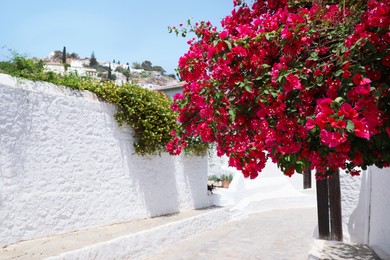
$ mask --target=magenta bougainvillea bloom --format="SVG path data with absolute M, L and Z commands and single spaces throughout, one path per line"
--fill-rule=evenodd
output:
M 176 155 L 185 147 L 196 140 L 207 143 L 215 143 L 218 155 L 228 155 L 230 165 L 242 171 L 245 177 L 255 178 L 264 167 L 268 158 L 272 159 L 287 176 L 309 168 L 315 169 L 318 179 L 326 176 L 329 170 L 344 169 L 356 176 L 361 168 L 374 164 L 380 167 L 390 166 L 390 95 L 389 91 L 390 79 L 390 2 L 386 0 L 367 0 L 317 1 L 257 0 L 251 3 L 236 0 L 231 14 L 222 20 L 220 30 L 206 22 L 201 22 L 190 28 L 197 36 L 189 42 L 189 50 L 179 59 L 179 74 L 185 82 L 183 94 L 176 97 L 172 108 L 179 113 L 180 126 L 167 150 Z

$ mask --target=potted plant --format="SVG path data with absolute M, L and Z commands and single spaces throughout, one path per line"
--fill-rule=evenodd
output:
M 223 174 L 222 176 L 221 174 L 222 187 L 225 188 L 229 188 L 229 186 L 233 178 L 233 175 L 231 174 Z

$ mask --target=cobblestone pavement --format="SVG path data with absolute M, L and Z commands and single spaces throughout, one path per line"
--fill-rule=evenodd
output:
M 181 242 L 147 258 L 148 260 L 161 259 L 168 259 L 172 260 L 185 259 L 286 259 L 308 259 L 309 252 L 313 246 L 314 236 L 316 232 L 317 220 L 316 210 L 313 206 L 309 208 L 281 209 L 249 214 L 247 218 L 229 222 L 213 230 L 205 232 L 194 237 L 184 240 Z
M 317 235 L 317 215 L 315 207 L 306 207 L 304 208 L 278 209 L 249 214 L 246 218 L 241 219 L 229 222 L 213 230 L 202 233 L 196 236 L 182 241 L 160 252 L 145 258 L 148 260 L 167 259 L 172 260 L 198 260 L 202 259 L 218 260 L 233 259 L 237 260 L 241 259 L 284 260 L 301 260 L 305 259 L 314 260 L 341 260 L 345 259 L 362 260 L 381 260 L 368 246 L 364 245 L 348 244 L 335 241 L 326 241 L 316 239 Z

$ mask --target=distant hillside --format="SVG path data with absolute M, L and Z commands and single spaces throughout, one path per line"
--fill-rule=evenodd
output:
M 167 86 L 177 85 L 179 81 L 175 79 L 175 74 L 167 75 L 165 74 L 165 70 L 160 66 L 153 65 L 151 61 L 135 62 L 131 65 L 122 63 L 118 60 L 113 59 L 112 61 L 98 61 L 93 51 L 91 57 L 86 57 L 82 58 L 76 53 L 67 54 L 65 46 L 63 51 L 57 50 L 50 53 L 48 57 L 44 59 L 46 69 L 62 74 L 68 72 L 75 72 L 81 76 L 88 76 L 105 80 L 110 80 L 115 81 L 116 84 L 121 84 L 127 82 L 139 83 L 140 85 L 148 88 L 155 89 Z M 66 63 L 66 71 L 64 65 L 64 60 Z

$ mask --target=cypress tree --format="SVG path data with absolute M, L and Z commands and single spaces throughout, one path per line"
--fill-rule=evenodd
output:
M 109 62 L 108 75 L 108 80 L 111 80 L 112 75 L 111 74 L 111 66 Z
M 66 62 L 66 48 L 64 45 L 63 49 L 62 58 L 62 63 L 65 64 Z

